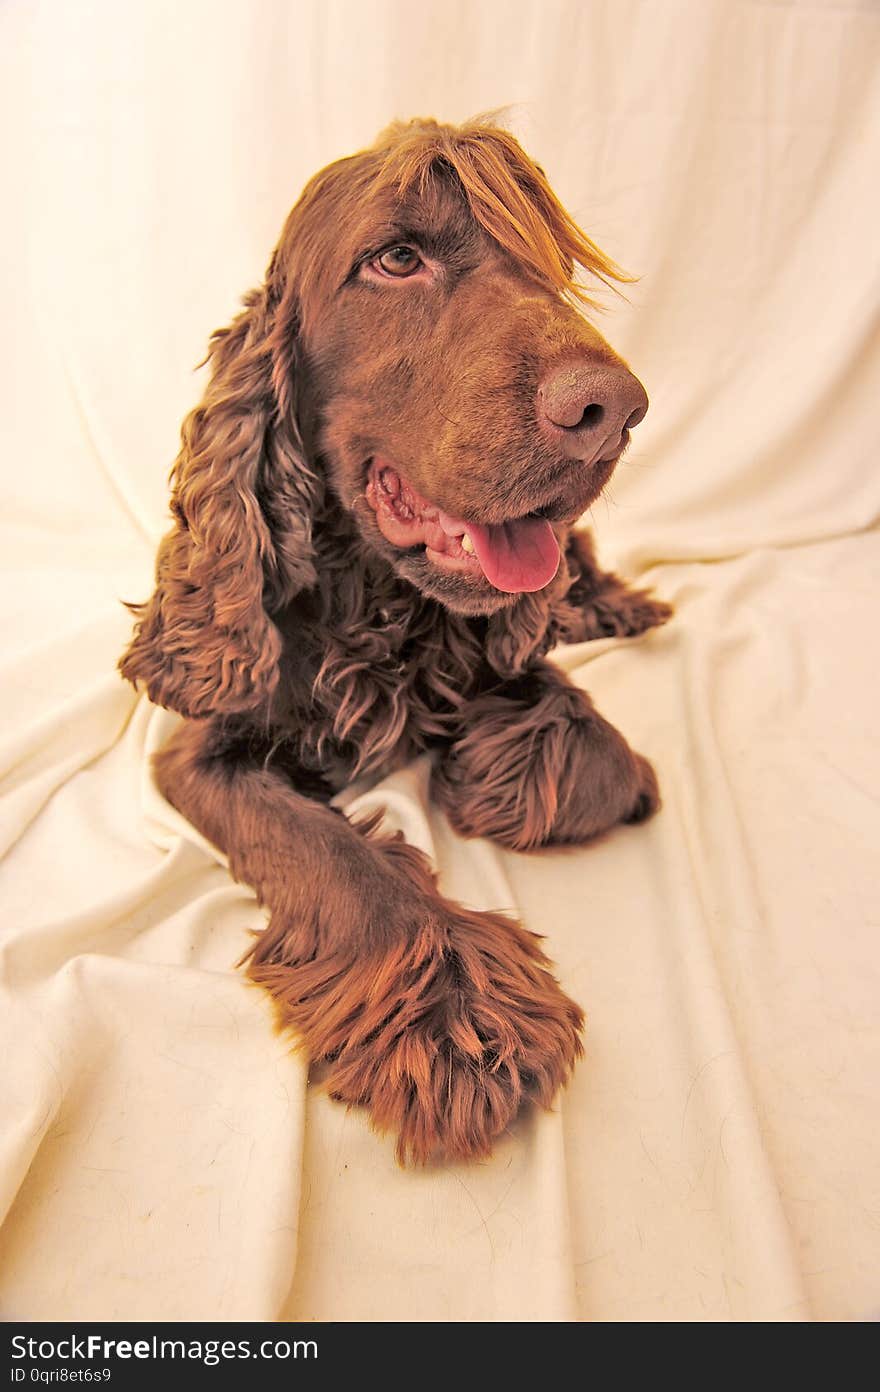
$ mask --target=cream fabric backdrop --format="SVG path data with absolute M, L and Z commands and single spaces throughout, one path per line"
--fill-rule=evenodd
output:
M 871 1318 L 880 1306 L 877 858 L 878 334 L 879 8 L 874 4 L 631 0 L 386 3 L 197 0 L 7 3 L 0 11 L 0 97 L 4 126 L 3 555 L 2 813 L 0 1309 L 3 1318 L 572 1320 L 793 1320 Z M 418 764 L 364 796 L 436 857 L 445 889 L 477 906 L 513 908 L 546 939 L 565 985 L 588 1010 L 587 1057 L 555 1113 L 523 1117 L 489 1163 L 406 1174 L 362 1119 L 307 1089 L 304 1067 L 273 1032 L 267 1002 L 231 968 L 260 916 L 249 893 L 151 787 L 147 757 L 174 724 L 119 682 L 113 668 L 130 626 L 118 600 L 147 595 L 180 418 L 200 391 L 191 366 L 264 268 L 286 211 L 314 169 L 367 143 L 391 117 L 430 113 L 452 120 L 511 103 L 511 124 L 592 236 L 641 279 L 625 300 L 611 299 L 602 328 L 648 384 L 653 408 L 594 519 L 602 554 L 677 603 L 675 622 L 635 643 L 602 642 L 561 651 L 559 660 L 659 768 L 666 804 L 658 819 L 585 850 L 521 858 L 457 839 L 425 800 L 426 768 Z

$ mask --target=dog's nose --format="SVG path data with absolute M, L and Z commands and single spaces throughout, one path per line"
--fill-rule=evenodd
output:
M 554 367 L 538 386 L 537 403 L 538 419 L 546 433 L 551 434 L 566 456 L 588 462 L 616 457 L 626 444 L 625 434 L 642 420 L 648 408 L 647 394 L 638 379 L 621 363 L 599 363 L 570 362 Z

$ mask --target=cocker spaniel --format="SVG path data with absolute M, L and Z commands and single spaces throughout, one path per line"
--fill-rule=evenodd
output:
M 563 210 L 541 170 L 504 129 L 478 121 L 457 128 L 428 120 L 390 126 L 372 147 L 315 175 L 290 214 L 264 280 L 232 324 L 212 335 L 205 397 L 186 419 L 173 476 L 173 527 L 160 546 L 155 594 L 143 605 L 120 671 L 186 719 L 154 765 L 165 797 L 228 857 L 232 875 L 253 887 L 270 917 L 248 956 L 249 975 L 274 995 L 281 1017 L 323 1069 L 332 1096 L 369 1108 L 375 1126 L 396 1131 L 401 1161 L 484 1156 L 526 1100 L 549 1106 L 580 1053 L 581 1010 L 559 987 L 535 936 L 501 913 L 472 911 L 442 896 L 426 856 L 369 820 L 353 824 L 329 800 L 358 774 L 382 774 L 427 751 L 432 759 L 432 793 L 460 835 L 487 837 L 516 850 L 587 841 L 619 822 L 639 822 L 659 805 L 653 769 L 545 656 L 556 642 L 637 633 L 668 618 L 669 607 L 598 568 L 588 534 L 571 530 L 607 481 L 648 405 L 644 388 L 579 310 L 575 267 L 606 281 L 624 277 Z

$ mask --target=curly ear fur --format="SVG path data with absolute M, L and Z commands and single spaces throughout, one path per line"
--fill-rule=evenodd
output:
M 293 364 L 296 314 L 292 296 L 282 297 L 272 286 L 274 259 L 265 286 L 244 298 L 245 310 L 227 327 L 213 334 L 207 358 L 213 371 L 201 403 L 189 414 L 182 427 L 182 447 L 172 472 L 174 526 L 159 548 L 156 591 L 147 605 L 131 606 L 140 621 L 119 669 L 128 680 L 143 680 L 151 700 L 188 716 L 240 712 L 263 706 L 277 684 L 282 638 L 270 618 L 294 593 L 315 583 L 310 530 L 319 482 L 305 463 L 293 412 Z

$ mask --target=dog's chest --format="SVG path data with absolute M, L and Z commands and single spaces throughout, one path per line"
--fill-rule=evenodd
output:
M 275 714 L 297 743 L 301 761 L 340 787 L 364 772 L 387 772 L 448 738 L 478 686 L 481 663 L 480 636 L 436 605 L 402 603 L 399 596 L 377 597 L 355 616 L 345 607 L 323 605 L 319 614 L 301 606 L 280 623 L 285 642 L 284 674 Z

